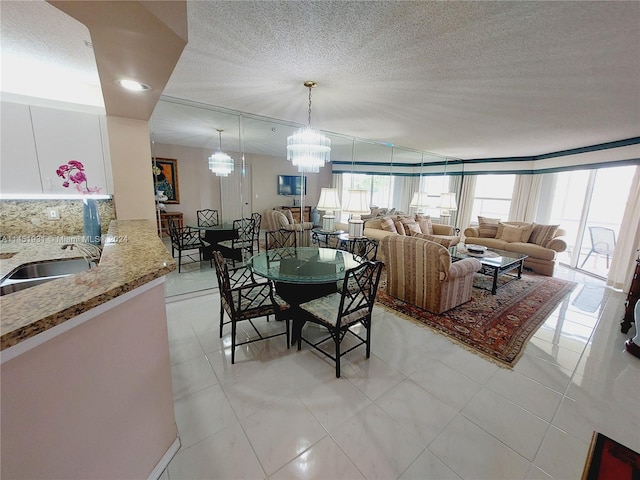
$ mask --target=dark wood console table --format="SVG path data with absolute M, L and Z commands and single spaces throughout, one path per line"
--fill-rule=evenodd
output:
M 169 234 L 169 224 L 170 220 L 173 220 L 177 227 L 183 227 L 183 212 L 161 212 L 160 217 L 159 236 L 162 237 Z

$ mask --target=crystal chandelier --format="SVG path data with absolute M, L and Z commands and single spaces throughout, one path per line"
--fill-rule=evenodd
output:
M 221 143 L 221 135 L 224 130 L 218 129 L 217 130 L 219 133 L 219 150 L 213 154 L 208 158 L 209 169 L 218 176 L 222 176 L 227 177 L 234 169 L 234 160 L 228 155 L 222 152 Z
M 306 81 L 303 85 L 309 89 L 308 125 L 299 129 L 287 138 L 287 160 L 291 161 L 293 165 L 298 167 L 298 172 L 318 173 L 320 168 L 324 166 L 325 162 L 330 162 L 331 140 L 317 130 L 311 128 L 311 91 L 317 84 L 312 81 Z

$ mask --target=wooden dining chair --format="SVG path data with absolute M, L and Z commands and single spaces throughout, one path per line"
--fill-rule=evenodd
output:
M 223 328 L 225 324 L 231 324 L 231 363 L 235 364 L 235 347 L 279 336 L 286 335 L 287 348 L 290 348 L 290 330 L 291 310 L 290 305 L 277 295 L 271 282 L 261 283 L 255 283 L 251 281 L 251 277 L 245 277 L 244 283 L 237 283 L 232 286 L 228 265 L 225 259 L 219 251 L 213 251 L 213 257 L 220 294 L 220 338 L 222 338 Z M 268 334 L 263 334 L 257 327 L 253 320 L 263 317 L 268 318 L 269 315 L 274 315 L 277 320 L 284 320 L 286 331 Z M 247 334 L 247 339 L 237 343 L 237 323 L 245 321 L 250 324 L 257 337 L 251 337 Z M 225 322 L 225 312 L 229 319 Z
M 329 335 L 318 340 L 309 340 L 300 333 L 297 339 L 297 347 L 299 351 L 303 341 L 333 360 L 335 364 L 336 377 L 340 378 L 340 360 L 343 355 L 362 345 L 366 345 L 366 358 L 370 358 L 371 330 L 371 317 L 380 278 L 382 266 L 381 262 L 366 261 L 359 265 L 346 271 L 340 292 L 332 293 L 323 297 L 303 303 L 299 307 L 299 315 L 302 321 L 311 322 L 326 328 Z M 340 347 L 343 340 L 347 334 L 356 338 L 356 344 L 344 351 Z M 351 327 L 361 323 L 367 333 L 364 338 Z M 322 345 L 333 340 L 334 352 Z M 353 285 L 357 285 L 357 290 L 349 287 Z

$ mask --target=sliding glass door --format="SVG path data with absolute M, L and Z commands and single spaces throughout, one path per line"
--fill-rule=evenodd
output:
M 612 254 L 615 247 L 634 172 L 635 166 L 627 166 L 558 173 L 553 175 L 554 185 L 552 189 L 552 203 L 550 223 L 560 225 L 567 233 L 568 249 L 560 255 L 559 260 L 572 267 L 584 270 L 605 279 L 608 273 Z

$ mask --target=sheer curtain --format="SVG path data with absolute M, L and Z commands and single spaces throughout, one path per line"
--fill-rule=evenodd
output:
M 402 185 L 400 189 L 400 204 L 395 208 L 409 214 L 409 205 L 413 197 L 414 193 L 419 191 L 420 185 L 420 177 L 400 177 L 403 179 L 401 181 Z
M 508 217 L 509 221 L 533 222 L 535 219 L 539 201 L 542 185 L 542 175 L 520 174 L 516 176 L 510 209 Z
M 332 173 L 332 187 L 338 191 L 341 206 L 343 205 L 345 200 L 342 196 L 343 188 L 343 173 Z M 334 214 L 337 220 L 336 221 L 341 220 L 341 211 L 335 211 Z
M 449 176 L 449 183 L 448 192 L 456 192 L 456 202 L 460 203 L 459 202 L 462 182 L 462 176 Z M 455 226 L 460 225 L 458 224 L 459 210 L 455 210 L 450 212 L 452 216 L 452 225 Z
M 461 229 L 461 232 L 470 225 L 475 194 L 476 176 L 474 175 L 465 175 L 461 177 L 461 184 L 459 206 L 457 220 L 457 227 Z
M 626 205 L 618 237 L 607 280 L 607 285 L 617 289 L 621 289 L 628 293 L 636 264 L 635 260 L 638 254 L 637 250 L 640 249 L 640 165 L 636 168 Z

